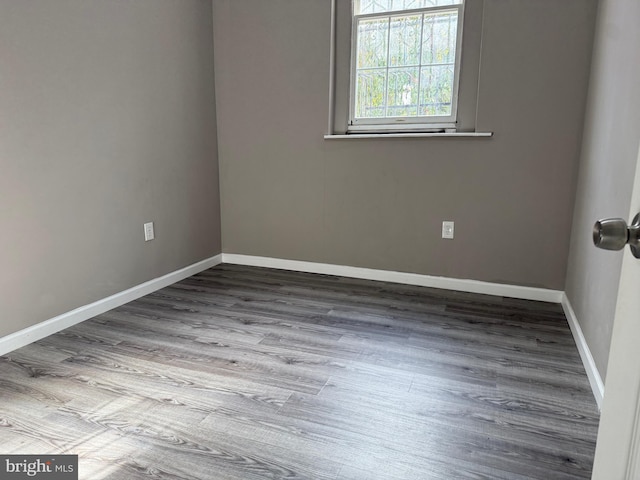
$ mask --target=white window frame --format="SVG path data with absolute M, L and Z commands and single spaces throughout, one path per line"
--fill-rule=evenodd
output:
M 460 77 L 462 49 L 462 38 L 464 19 L 464 0 L 458 4 L 383 12 L 355 15 L 355 0 L 351 1 L 351 15 L 352 19 L 351 28 L 351 56 L 349 102 L 349 118 L 347 132 L 377 132 L 382 133 L 405 132 L 422 132 L 451 131 L 456 128 L 458 104 L 459 83 Z M 381 18 L 390 18 L 418 13 L 425 14 L 444 11 L 457 11 L 457 22 L 456 49 L 454 69 L 454 81 L 452 90 L 451 115 L 447 116 L 430 116 L 359 118 L 355 118 L 357 55 L 358 21 L 362 19 Z

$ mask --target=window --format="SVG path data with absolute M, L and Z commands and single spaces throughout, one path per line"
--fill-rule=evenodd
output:
M 390 131 L 432 130 L 455 127 L 456 122 L 463 10 L 463 0 L 353 0 L 352 39 L 352 52 L 349 130 Z

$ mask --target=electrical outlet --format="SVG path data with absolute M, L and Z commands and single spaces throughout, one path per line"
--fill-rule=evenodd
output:
M 145 241 L 150 241 L 154 239 L 155 238 L 154 231 L 154 226 L 153 222 L 149 222 L 144 224 L 144 227 Z
M 453 239 L 454 237 L 454 222 L 452 221 L 443 221 L 442 224 L 442 238 L 445 239 Z

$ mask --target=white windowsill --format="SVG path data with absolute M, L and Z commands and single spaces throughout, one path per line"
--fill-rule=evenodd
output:
M 413 133 L 363 133 L 341 134 L 336 134 L 324 135 L 324 140 L 341 140 L 348 139 L 352 140 L 365 139 L 405 138 L 438 138 L 449 137 L 462 138 L 485 137 L 492 137 L 494 132 L 454 132 L 450 133 L 442 132 L 415 132 Z

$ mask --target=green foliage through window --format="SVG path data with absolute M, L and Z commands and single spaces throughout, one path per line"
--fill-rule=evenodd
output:
M 355 13 L 368 16 L 355 19 L 356 37 L 356 56 L 354 76 L 355 86 L 354 118 L 362 118 L 451 116 L 452 106 L 455 74 L 459 8 L 442 8 L 407 13 L 385 14 L 405 9 L 420 9 L 460 4 L 462 0 L 355 0 L 354 5 Z

